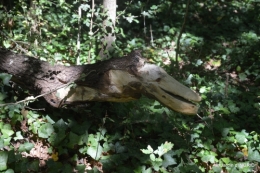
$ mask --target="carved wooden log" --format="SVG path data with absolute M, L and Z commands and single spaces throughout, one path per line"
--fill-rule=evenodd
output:
M 173 110 L 186 114 L 196 114 L 198 110 L 198 106 L 192 102 L 199 102 L 201 99 L 195 92 L 183 85 L 170 76 L 161 68 L 152 64 L 147 63 L 146 64 L 139 51 L 134 51 L 125 57 L 119 58 L 114 58 L 93 64 L 77 66 L 72 66 L 52 65 L 48 63 L 29 56 L 16 54 L 8 50 L 0 49 L 0 71 L 13 75 L 12 80 L 17 83 L 41 94 L 44 94 L 46 101 L 55 107 L 61 107 L 66 105 L 92 101 L 100 101 L 123 102 L 134 100 L 140 98 L 141 95 L 152 97 Z

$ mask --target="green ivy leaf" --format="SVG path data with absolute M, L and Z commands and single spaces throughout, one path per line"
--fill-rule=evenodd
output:
M 82 10 L 87 11 L 89 8 L 90 10 L 90 5 L 86 4 L 81 4 L 80 7 Z
M 65 123 L 63 119 L 61 119 L 57 121 L 54 125 L 55 128 L 59 131 L 66 131 L 68 127 L 66 123 Z
M 122 153 L 126 151 L 128 149 L 124 146 L 120 144 L 122 143 L 119 142 L 116 142 L 115 147 L 116 154 L 117 153 Z M 104 145 L 103 144 L 103 146 L 104 146 Z
M 223 128 L 222 131 L 222 136 L 225 137 L 227 136 L 230 130 L 230 128 Z
M 5 93 L 0 93 L 0 101 L 3 101 L 7 96 Z
M 39 168 L 39 160 L 35 160 L 33 161 L 28 163 L 27 165 L 27 169 L 33 171 L 34 172 L 38 172 Z
M 149 168 L 145 169 L 145 167 L 142 171 L 142 173 L 152 173 L 152 168 Z
M 84 173 L 86 168 L 86 165 L 82 164 L 78 164 L 75 169 L 76 171 L 80 173 Z
M 1 78 L 4 85 L 10 86 L 9 84 L 10 78 L 11 80 L 12 75 L 5 73 L 0 73 L 0 78 Z
M 4 140 L 0 138 L 0 148 L 1 150 L 4 146 Z
M 185 83 L 188 84 L 192 84 L 191 79 L 192 81 L 193 75 L 191 73 L 186 80 Z
M 149 145 L 148 145 L 147 149 L 148 149 L 151 154 L 153 151 L 152 147 Z
M 13 169 L 9 169 L 4 172 L 5 173 L 14 173 L 14 170 Z
M 18 151 L 21 152 L 27 151 L 28 153 L 34 146 L 34 144 L 27 142 L 25 143 L 20 145 Z
M 146 166 L 140 166 L 138 167 L 132 172 L 137 173 L 141 173 L 139 172 L 146 173 L 152 173 L 152 171 L 151 167 L 150 167 L 146 169 Z
M 69 135 L 69 143 L 67 145 L 68 147 L 73 148 L 74 148 L 74 146 L 78 144 L 80 141 L 80 136 L 79 136 L 76 134 L 72 132 L 70 132 Z
M 5 129 L 1 129 L 2 134 L 4 138 L 8 138 L 14 134 L 14 131 L 13 130 Z
M 153 161 L 155 161 L 156 158 L 154 154 L 152 154 L 154 153 L 150 154 L 150 159 Z
M 147 154 L 151 154 L 151 152 L 149 150 L 145 149 L 141 149 L 142 153 Z
M 55 146 L 59 146 L 59 145 L 63 140 L 64 139 L 66 138 L 66 134 L 65 131 L 58 131 L 60 132 L 56 133 L 50 134 L 52 135 L 48 138 L 49 139 L 47 140 Z
M 207 91 L 207 87 L 206 86 L 202 86 L 199 91 L 201 93 L 205 93 Z
M 206 155 L 202 157 L 201 160 L 206 163 L 208 162 L 213 163 L 215 162 L 215 156 L 213 155 Z
M 27 115 L 28 120 L 28 124 L 30 124 L 37 120 L 39 119 L 37 118 L 41 115 L 34 113 L 36 112 L 29 111 Z
M 52 120 L 50 116 L 47 115 L 46 118 L 49 123 L 54 124 L 56 122 Z
M 58 53 L 55 53 L 54 56 L 54 60 L 57 61 L 61 61 L 62 59 L 62 54 Z
M 214 110 L 217 111 L 223 111 L 224 114 L 230 114 L 230 111 L 220 103 L 218 103 L 218 105 L 214 107 Z
M 160 158 L 156 158 L 155 161 L 152 162 L 153 169 L 156 171 L 158 171 L 162 165 L 162 159 Z
M 221 172 L 222 171 L 222 167 L 221 167 L 218 165 L 213 165 L 212 170 L 215 172 Z
M 54 132 L 54 128 L 53 128 L 52 124 L 48 123 L 44 123 L 46 124 L 41 125 L 39 129 L 38 128 L 38 133 L 39 137 L 43 138 L 47 138 Z
M 198 59 L 196 63 L 196 66 L 199 66 L 204 62 L 200 59 Z
M 103 147 L 99 145 L 96 147 L 92 147 L 92 146 L 87 149 L 87 154 L 93 158 L 93 159 L 98 160 L 100 157 L 103 151 Z
M 229 110 L 233 113 L 236 113 L 240 110 L 233 101 L 234 100 L 228 100 L 228 106 Z
M 4 151 L 0 151 L 0 171 L 6 170 L 7 168 L 8 153 L 9 152 Z
M 248 149 L 248 160 L 251 161 L 255 161 L 260 162 L 260 155 L 258 151 L 257 150 L 253 151 L 253 149 Z
M 131 16 L 124 17 L 129 23 L 133 23 L 132 22 L 137 20 L 134 18 L 137 18 L 137 16 L 134 16 L 130 15 Z
M 165 142 L 164 144 L 161 144 L 161 146 L 159 146 L 157 150 L 154 151 L 154 153 L 159 155 L 160 158 L 163 154 L 164 154 L 168 152 L 168 151 L 172 149 L 173 145 L 173 144 L 169 142 Z
M 159 9 L 158 8 L 158 6 L 156 5 L 152 5 L 152 7 L 149 7 L 153 10 Z
M 237 133 L 235 136 L 236 139 L 238 143 L 242 144 L 246 142 L 247 142 L 247 140 L 245 134 L 241 133 Z
M 163 159 L 164 157 L 163 161 L 162 166 L 166 168 L 170 165 L 172 165 L 177 164 L 174 158 L 172 157 L 175 153 L 173 151 L 169 151 L 169 152 L 163 155 Z
M 3 139 L 4 143 L 4 146 L 9 146 L 10 144 L 10 142 L 12 138 L 10 137 L 6 138 Z
M 239 79 L 242 81 L 246 80 L 247 75 L 244 73 L 240 73 L 239 75 Z
M 222 158 L 221 159 L 225 164 L 229 164 L 231 162 L 230 158 L 226 157 Z
M 141 151 L 145 154 L 149 154 L 153 153 L 153 149 L 152 148 L 149 144 L 147 147 L 147 149 L 141 149 Z
M 10 41 L 3 41 L 4 47 L 7 48 L 11 47 L 11 45 Z
M 15 142 L 17 140 L 19 140 L 24 139 L 22 135 L 21 136 L 21 131 L 17 131 L 16 133 L 16 137 L 14 137 Z

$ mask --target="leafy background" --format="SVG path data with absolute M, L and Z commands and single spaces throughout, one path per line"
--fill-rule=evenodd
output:
M 1 81 L 0 138 L 0 171 L 8 173 L 17 172 L 83 172 L 183 172 L 255 172 L 259 171 L 260 154 L 259 132 L 260 116 L 260 79 L 259 74 L 260 68 L 259 53 L 260 47 L 259 39 L 260 33 L 260 3 L 256 0 L 235 0 L 223 1 L 211 0 L 187 1 L 152 0 L 143 2 L 134 0 L 117 2 L 116 42 L 111 56 L 119 57 L 128 53 L 135 49 L 143 49 L 144 56 L 151 62 L 163 67 L 178 80 L 198 92 L 203 99 L 197 116 L 187 116 L 172 111 L 162 106 L 156 101 L 145 98 L 127 103 L 90 103 L 84 108 L 58 109 L 52 108 L 42 99 L 32 102 L 17 104 L 5 104 L 16 102 L 30 96 L 30 92 L 10 82 L 10 76 L 4 73 L 0 74 Z M 43 0 L 34 1 L 12 0 L 8 1 L 0 1 L 0 46 L 10 49 L 16 52 L 29 55 L 51 63 L 70 64 L 75 64 L 78 52 L 76 47 L 78 30 L 78 7 L 82 8 L 81 30 L 81 64 L 94 63 L 99 60 L 98 54 L 100 50 L 102 39 L 106 32 L 102 27 L 102 21 L 106 18 L 100 0 L 95 1 L 95 7 L 93 11 L 90 1 L 62 0 L 51 1 Z M 176 46 L 180 35 L 180 47 Z

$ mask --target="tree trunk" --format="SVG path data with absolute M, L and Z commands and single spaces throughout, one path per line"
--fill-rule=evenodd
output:
M 114 58 L 100 62 L 95 64 L 91 64 L 79 66 L 72 66 L 52 65 L 46 62 L 28 56 L 22 55 L 17 55 L 8 50 L 0 49 L 0 72 L 7 73 L 13 75 L 12 80 L 17 83 L 31 90 L 36 91 L 36 93 L 41 94 L 48 93 L 65 85 L 75 82 L 75 84 L 88 87 L 97 90 L 102 91 L 106 94 L 106 89 L 109 82 L 107 78 L 108 78 L 108 70 L 125 70 L 132 74 L 133 74 L 132 68 L 138 67 L 143 61 L 138 53 L 134 52 L 128 56 L 121 58 Z M 44 96 L 45 98 L 52 106 L 57 107 L 61 106 L 60 100 L 53 94 L 50 93 Z M 137 94 L 135 99 L 141 95 Z M 134 100 L 130 98 L 129 100 Z

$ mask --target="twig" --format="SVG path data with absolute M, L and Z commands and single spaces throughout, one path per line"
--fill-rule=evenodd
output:
M 144 35 L 146 38 L 146 24 L 145 15 L 143 15 L 144 21 L 143 23 L 144 27 Z
M 150 24 L 150 29 L 151 41 L 151 45 L 154 46 L 153 38 L 152 27 Z
M 26 106 L 24 108 L 35 111 L 45 111 L 45 108 L 33 108 Z
M 229 97 L 228 96 L 228 92 L 229 80 L 229 75 L 230 74 L 226 73 L 226 77 L 225 88 L 225 98 Z
M 190 0 L 187 0 L 186 9 L 186 10 L 183 23 L 178 37 L 177 42 L 176 53 L 176 57 L 175 66 L 178 67 L 178 58 L 180 43 L 180 39 L 181 37 L 185 27 L 188 14 L 189 4 L 190 4 Z

